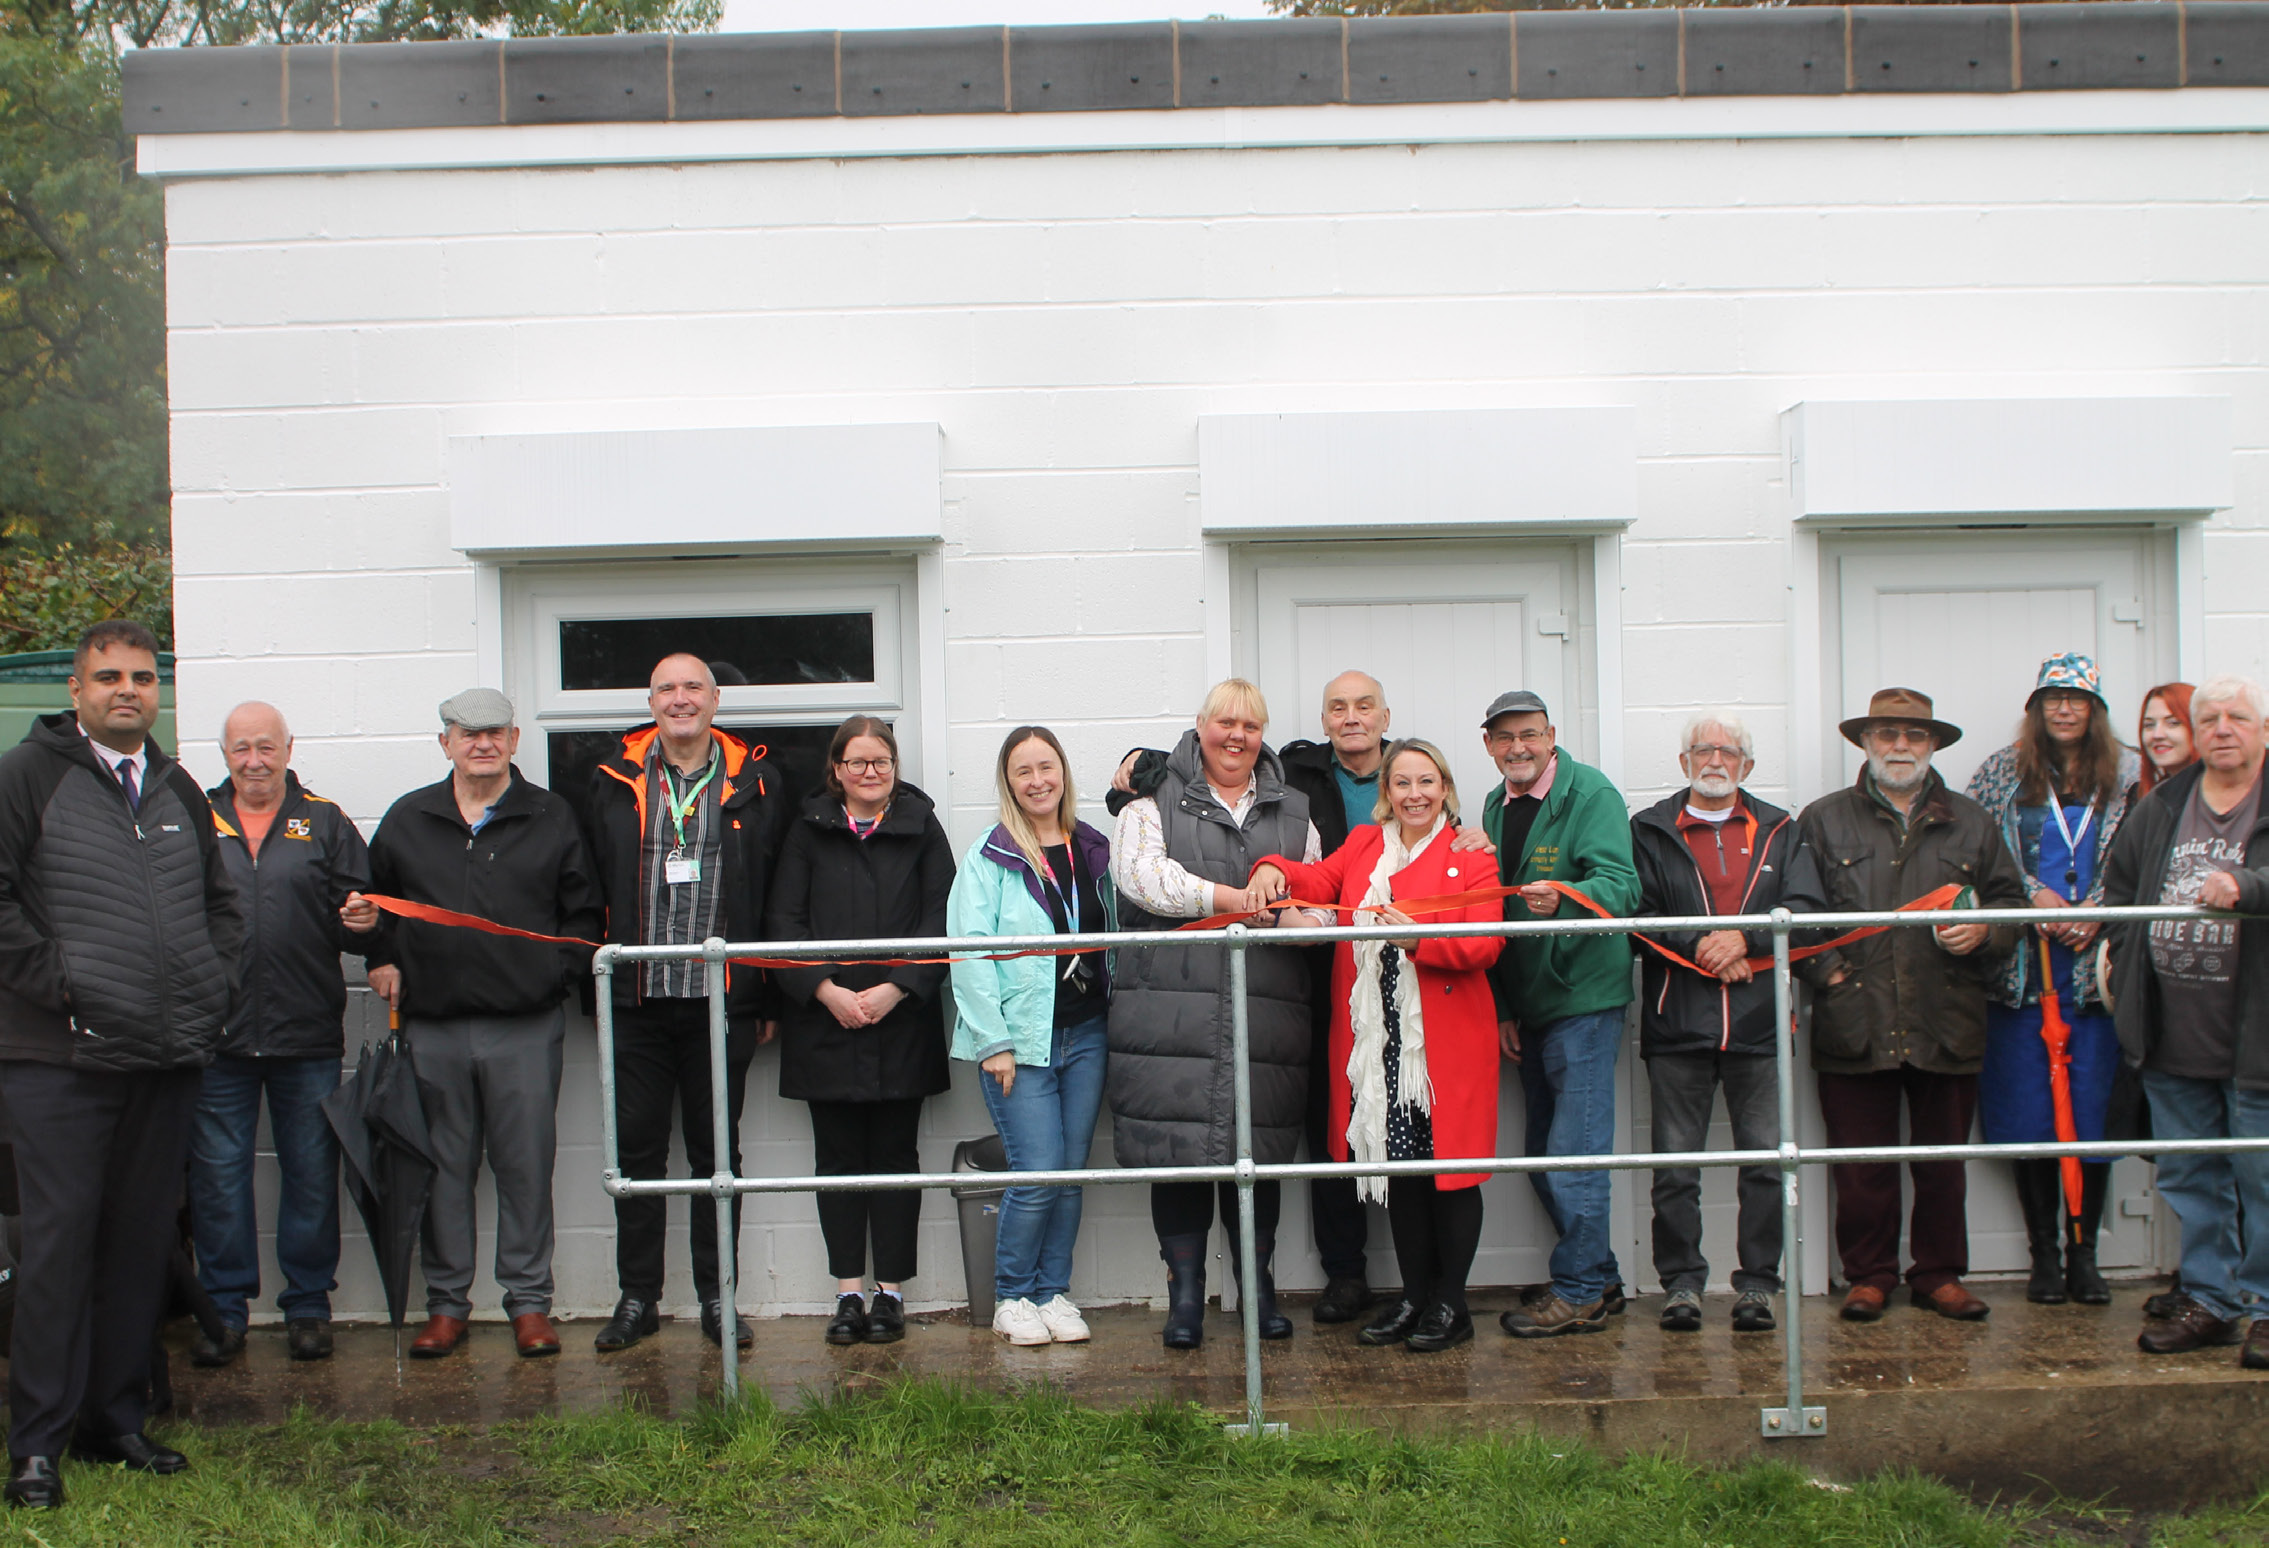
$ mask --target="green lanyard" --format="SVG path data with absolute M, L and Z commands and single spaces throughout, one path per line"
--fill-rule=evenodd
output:
M 677 776 L 673 766 L 664 761 L 663 801 L 676 835 L 676 854 L 682 855 L 686 847 L 684 820 L 695 811 L 700 796 L 715 776 L 719 766 L 718 758 L 713 754 L 702 776 L 686 794 L 681 805 L 672 795 Z

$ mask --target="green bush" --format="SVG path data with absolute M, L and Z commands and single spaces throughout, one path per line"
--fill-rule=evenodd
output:
M 159 545 L 100 541 L 89 545 L 61 544 L 40 553 L 0 548 L 0 654 L 72 648 L 85 628 L 106 618 L 129 618 L 150 627 L 166 651 L 173 648 L 172 574 L 169 554 Z

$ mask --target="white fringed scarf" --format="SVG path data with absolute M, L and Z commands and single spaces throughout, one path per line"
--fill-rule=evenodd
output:
M 1364 940 L 1353 943 L 1355 975 L 1350 1004 L 1352 1043 L 1347 1070 L 1352 1098 L 1347 1138 L 1351 1160 L 1359 1161 L 1387 1160 L 1388 1104 L 1384 1061 L 1387 1033 L 1381 982 L 1385 941 Z M 1400 1032 L 1398 1090 L 1402 1106 L 1430 1115 L 1433 1095 L 1425 1059 L 1422 1001 L 1415 969 L 1406 952 L 1397 976 L 1395 1001 Z M 1392 903 L 1391 878 L 1414 860 L 1445 830 L 1445 813 L 1415 848 L 1405 851 L 1397 822 L 1381 823 L 1384 844 L 1354 918 L 1357 924 L 1381 922 L 1375 910 Z M 1372 1202 L 1385 1203 L 1388 1188 L 1383 1177 L 1359 1178 L 1359 1195 Z

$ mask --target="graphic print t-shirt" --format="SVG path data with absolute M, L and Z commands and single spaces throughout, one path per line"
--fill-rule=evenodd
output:
M 2233 1075 L 2237 1021 L 2238 925 L 2233 921 L 2176 920 L 2153 922 L 2150 928 L 2152 959 L 2161 992 L 2164 1030 L 2149 1063 L 2162 1073 L 2196 1079 L 2225 1080 Z M 2193 787 L 2178 826 L 2165 873 L 2162 900 L 2171 905 L 2196 905 L 2206 876 L 2245 866 L 2247 844 L 2257 817 L 2261 787 L 2256 785 L 2226 813 L 2217 815 L 2202 798 L 2203 784 Z

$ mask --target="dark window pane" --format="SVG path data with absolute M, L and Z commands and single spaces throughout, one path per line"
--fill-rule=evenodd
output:
M 721 686 L 817 683 L 868 683 L 874 681 L 874 624 L 871 612 L 691 618 L 563 620 L 560 626 L 562 690 L 647 689 L 654 666 L 666 655 L 683 652 L 708 660 Z
M 790 801 L 795 803 L 823 784 L 827 748 L 837 722 L 820 725 L 754 725 L 720 723 L 720 727 L 755 746 L 764 746 Z M 579 818 L 587 824 L 589 788 L 593 770 L 620 747 L 622 730 L 554 732 L 547 737 L 552 788 L 567 800 Z

